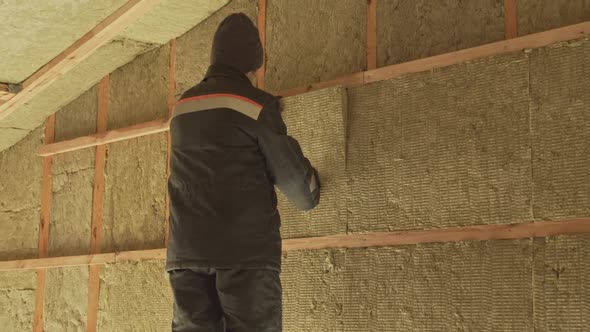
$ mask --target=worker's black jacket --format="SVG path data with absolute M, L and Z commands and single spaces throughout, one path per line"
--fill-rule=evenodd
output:
M 209 68 L 204 81 L 187 91 L 176 105 L 170 126 L 171 140 L 170 176 L 168 186 L 170 201 L 170 228 L 166 270 L 199 267 L 238 268 L 265 268 L 280 269 L 281 251 L 280 222 L 274 184 L 300 209 L 310 209 L 317 205 L 319 198 L 319 188 L 315 171 L 303 154 L 296 140 L 287 136 L 286 127 L 281 117 L 279 99 L 254 87 L 245 75 L 228 66 L 214 65 Z

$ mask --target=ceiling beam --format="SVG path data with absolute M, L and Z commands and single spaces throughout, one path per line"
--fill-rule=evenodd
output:
M 48 63 L 22 83 L 22 90 L 0 105 L 0 121 L 4 119 L 14 112 L 21 106 L 29 101 L 49 86 L 57 79 L 62 76 L 88 57 L 99 48 L 107 43 L 122 32 L 127 27 L 136 21 L 160 2 L 160 0 L 130 0 L 114 12 L 103 21 Z M 0 98 L 7 93 L 1 93 L 2 89 L 0 86 Z

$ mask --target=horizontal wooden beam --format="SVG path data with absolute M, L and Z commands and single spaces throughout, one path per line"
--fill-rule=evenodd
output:
M 290 239 L 283 240 L 283 251 L 311 250 L 335 248 L 355 248 L 389 246 L 407 245 L 427 243 L 437 243 L 510 239 L 543 237 L 561 235 L 590 234 L 590 218 L 577 219 L 520 223 L 514 224 L 484 225 L 423 230 L 414 230 L 391 232 L 382 232 Z M 161 260 L 166 258 L 166 248 L 100 254 L 7 261 L 0 262 L 0 271 L 66 267 L 105 264 L 126 261 L 135 261 L 149 259 Z
M 490 56 L 508 53 L 545 46 L 558 42 L 576 39 L 590 34 L 590 22 L 578 24 L 490 44 L 400 64 L 388 66 L 372 70 L 350 74 L 332 80 L 310 84 L 300 87 L 283 90 L 275 93 L 275 95 L 284 97 L 296 95 L 312 91 L 337 86 L 355 86 L 392 78 L 406 74 L 430 70 Z M 97 137 L 97 135 L 87 136 L 43 146 L 38 149 L 38 155 L 45 156 L 67 152 L 103 144 L 166 131 L 169 127 L 165 120 L 158 120 L 108 132 L 102 137 Z
M 26 80 L 23 84 L 23 90 L 6 102 L 0 105 L 0 120 L 4 119 L 45 89 L 57 79 L 69 71 L 99 48 L 107 43 L 122 32 L 128 26 L 133 23 L 158 4 L 161 0 L 129 0 L 94 28 L 83 36 Z
M 69 152 L 81 149 L 130 139 L 147 135 L 168 131 L 169 127 L 169 123 L 168 120 L 155 120 L 153 121 L 147 122 L 119 129 L 108 131 L 102 134 L 96 134 L 63 141 L 56 143 L 38 146 L 37 153 L 41 156 L 48 156 L 66 152 Z

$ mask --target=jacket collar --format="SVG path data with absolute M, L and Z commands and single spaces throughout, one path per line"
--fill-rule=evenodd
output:
M 250 81 L 246 75 L 238 70 L 233 68 L 233 67 L 222 64 L 214 64 L 209 67 L 205 76 L 204 80 L 214 77 L 224 77 L 241 81 L 250 85 L 252 85 L 251 81 Z

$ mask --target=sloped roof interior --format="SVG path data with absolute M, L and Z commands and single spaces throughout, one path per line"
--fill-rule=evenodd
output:
M 229 0 L 162 0 L 154 8 L 128 27 L 112 41 L 103 46 L 90 56 L 24 105 L 15 110 L 11 115 L 0 121 L 0 151 L 4 150 L 21 140 L 32 130 L 40 126 L 47 117 L 94 85 L 100 78 L 127 63 L 140 54 L 183 34 L 227 4 Z M 0 35 L 0 83 L 21 83 L 124 4 L 127 0 L 43 0 L 3 0 L 0 12 L 0 20 L 4 23 Z

